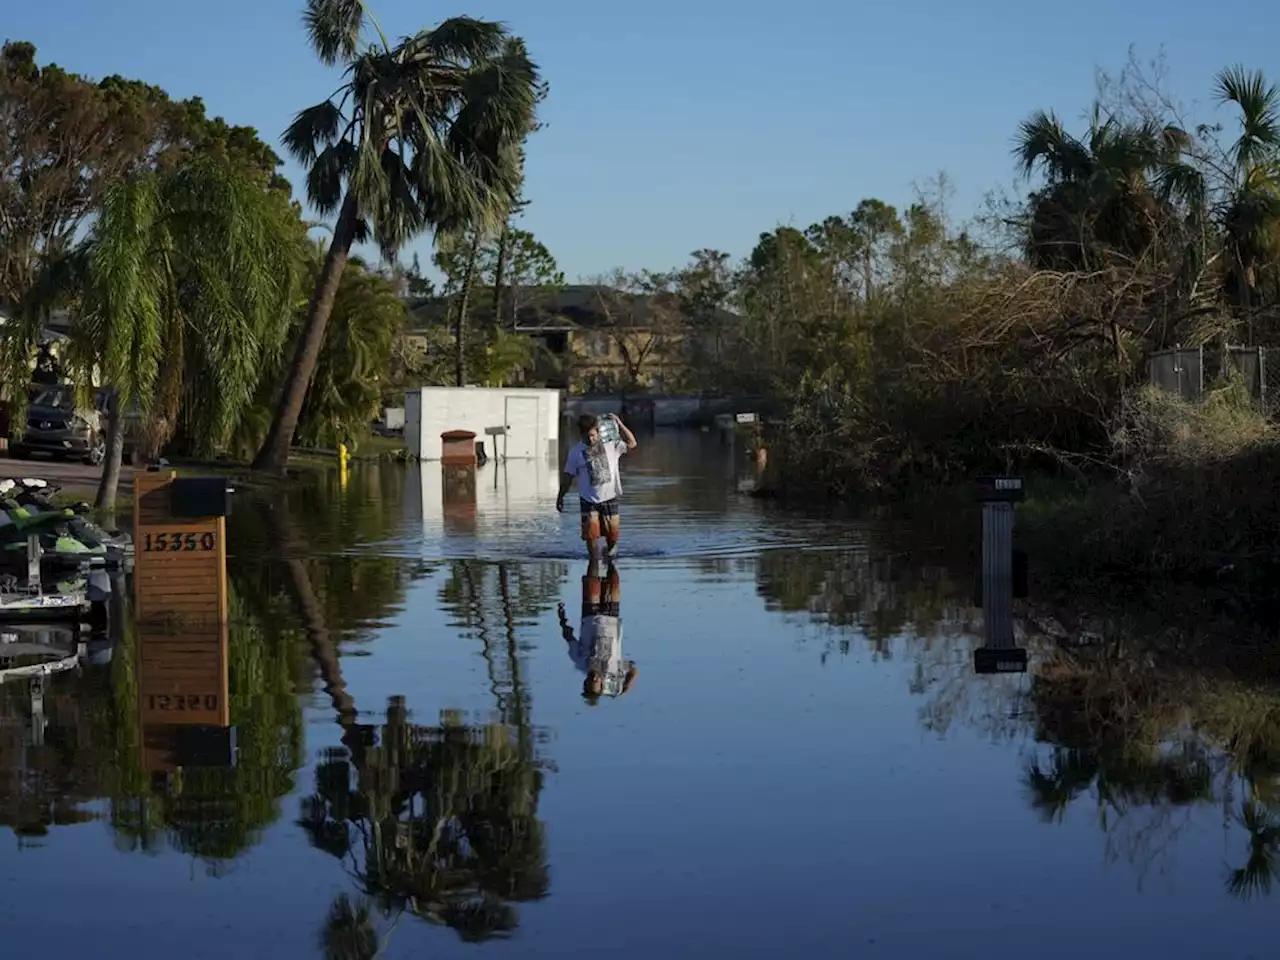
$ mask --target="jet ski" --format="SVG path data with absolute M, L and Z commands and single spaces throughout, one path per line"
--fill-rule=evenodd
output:
M 92 662 L 87 645 L 76 632 L 68 629 L 26 624 L 5 624 L 0 629 L 0 681 L 38 677 L 76 667 L 85 662 Z
M 105 559 L 107 552 L 106 544 L 92 537 L 87 543 L 72 532 L 71 525 L 80 518 L 69 508 L 35 511 L 12 500 L 0 500 L 0 551 L 25 558 L 28 548 L 28 538 L 34 535 L 38 537 L 43 556 L 60 560 L 70 560 L 79 563 L 97 558 Z
M 85 574 L 58 580 L 50 584 L 24 588 L 13 574 L 0 575 L 0 623 L 45 622 L 55 621 L 80 623 L 87 621 L 101 626 L 105 623 L 107 606 L 112 590 L 110 578 L 104 569 L 94 569 Z
M 85 516 L 91 508 L 86 502 L 65 508 L 53 505 L 51 497 L 60 487 L 37 478 L 24 478 L 18 481 L 0 480 L 0 560 L 6 555 L 26 557 L 28 536 L 38 534 L 43 557 L 57 564 L 82 565 L 86 563 L 118 565 L 132 553 L 132 541 L 127 535 L 112 535 Z

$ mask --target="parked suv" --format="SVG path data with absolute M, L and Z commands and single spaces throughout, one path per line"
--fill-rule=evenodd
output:
M 61 458 L 77 458 L 90 465 L 100 465 L 105 458 L 106 408 L 106 390 L 97 390 L 94 410 L 75 409 L 75 388 L 67 383 L 46 388 L 38 395 L 28 408 L 26 429 L 21 437 L 11 437 L 10 449 L 12 457 L 25 459 L 33 453 L 42 453 Z M 136 440 L 138 418 L 135 411 L 126 411 L 123 421 L 125 436 L 125 460 L 131 460 Z

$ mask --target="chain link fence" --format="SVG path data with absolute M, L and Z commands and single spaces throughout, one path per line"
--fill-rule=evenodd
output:
M 1229 372 L 1242 379 L 1251 396 L 1260 403 L 1268 402 L 1268 363 L 1274 349 L 1227 344 L 1221 352 L 1211 348 L 1207 356 L 1204 347 L 1188 348 L 1180 347 L 1153 352 L 1148 359 L 1148 373 L 1150 382 L 1161 389 L 1189 400 L 1199 399 L 1204 393 L 1206 379 L 1215 380 Z
M 1150 382 L 1162 390 L 1175 394 L 1186 400 L 1196 400 L 1204 393 L 1204 363 L 1203 348 L 1173 348 L 1152 353 L 1147 360 Z

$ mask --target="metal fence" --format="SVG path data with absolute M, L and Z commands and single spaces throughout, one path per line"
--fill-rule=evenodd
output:
M 1203 396 L 1207 372 L 1211 381 L 1232 371 L 1243 380 L 1251 396 L 1260 402 L 1266 402 L 1268 395 L 1267 371 L 1269 348 L 1228 345 L 1221 351 L 1211 349 L 1207 358 L 1203 347 L 1166 349 L 1152 353 L 1148 359 L 1149 382 L 1161 389 L 1178 395 L 1187 400 L 1194 400 Z M 1206 371 L 1206 359 L 1212 369 Z
M 1150 382 L 1164 391 L 1176 394 L 1187 400 L 1194 400 L 1202 395 L 1204 387 L 1204 366 L 1203 348 L 1179 348 L 1156 351 L 1149 356 L 1148 367 Z
M 1203 395 L 1206 376 L 1206 360 L 1210 361 L 1209 379 L 1214 380 L 1230 371 L 1243 380 L 1250 396 L 1260 403 L 1267 400 L 1267 359 L 1273 349 L 1265 347 L 1244 347 L 1229 343 L 1220 351 L 1211 348 L 1210 356 L 1204 356 L 1204 347 L 1178 347 L 1157 351 L 1147 358 L 1147 373 L 1152 384 L 1161 389 L 1185 399 L 1197 399 Z
M 1260 401 L 1265 402 L 1267 398 L 1267 349 L 1260 347 L 1248 347 L 1227 345 L 1224 358 L 1225 362 L 1241 377 L 1248 388 L 1251 396 Z

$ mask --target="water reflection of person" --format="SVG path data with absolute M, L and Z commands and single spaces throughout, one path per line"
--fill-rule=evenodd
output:
M 563 602 L 558 607 L 560 623 L 570 656 L 577 668 L 586 674 L 583 685 L 583 697 L 591 705 L 597 704 L 601 696 L 619 697 L 630 690 L 638 674 L 638 669 L 633 661 L 622 659 L 622 629 L 620 615 L 620 582 L 617 567 L 611 562 L 602 578 L 599 560 L 593 556 L 582 579 L 582 610 L 580 627 L 576 636 L 568 621 Z

